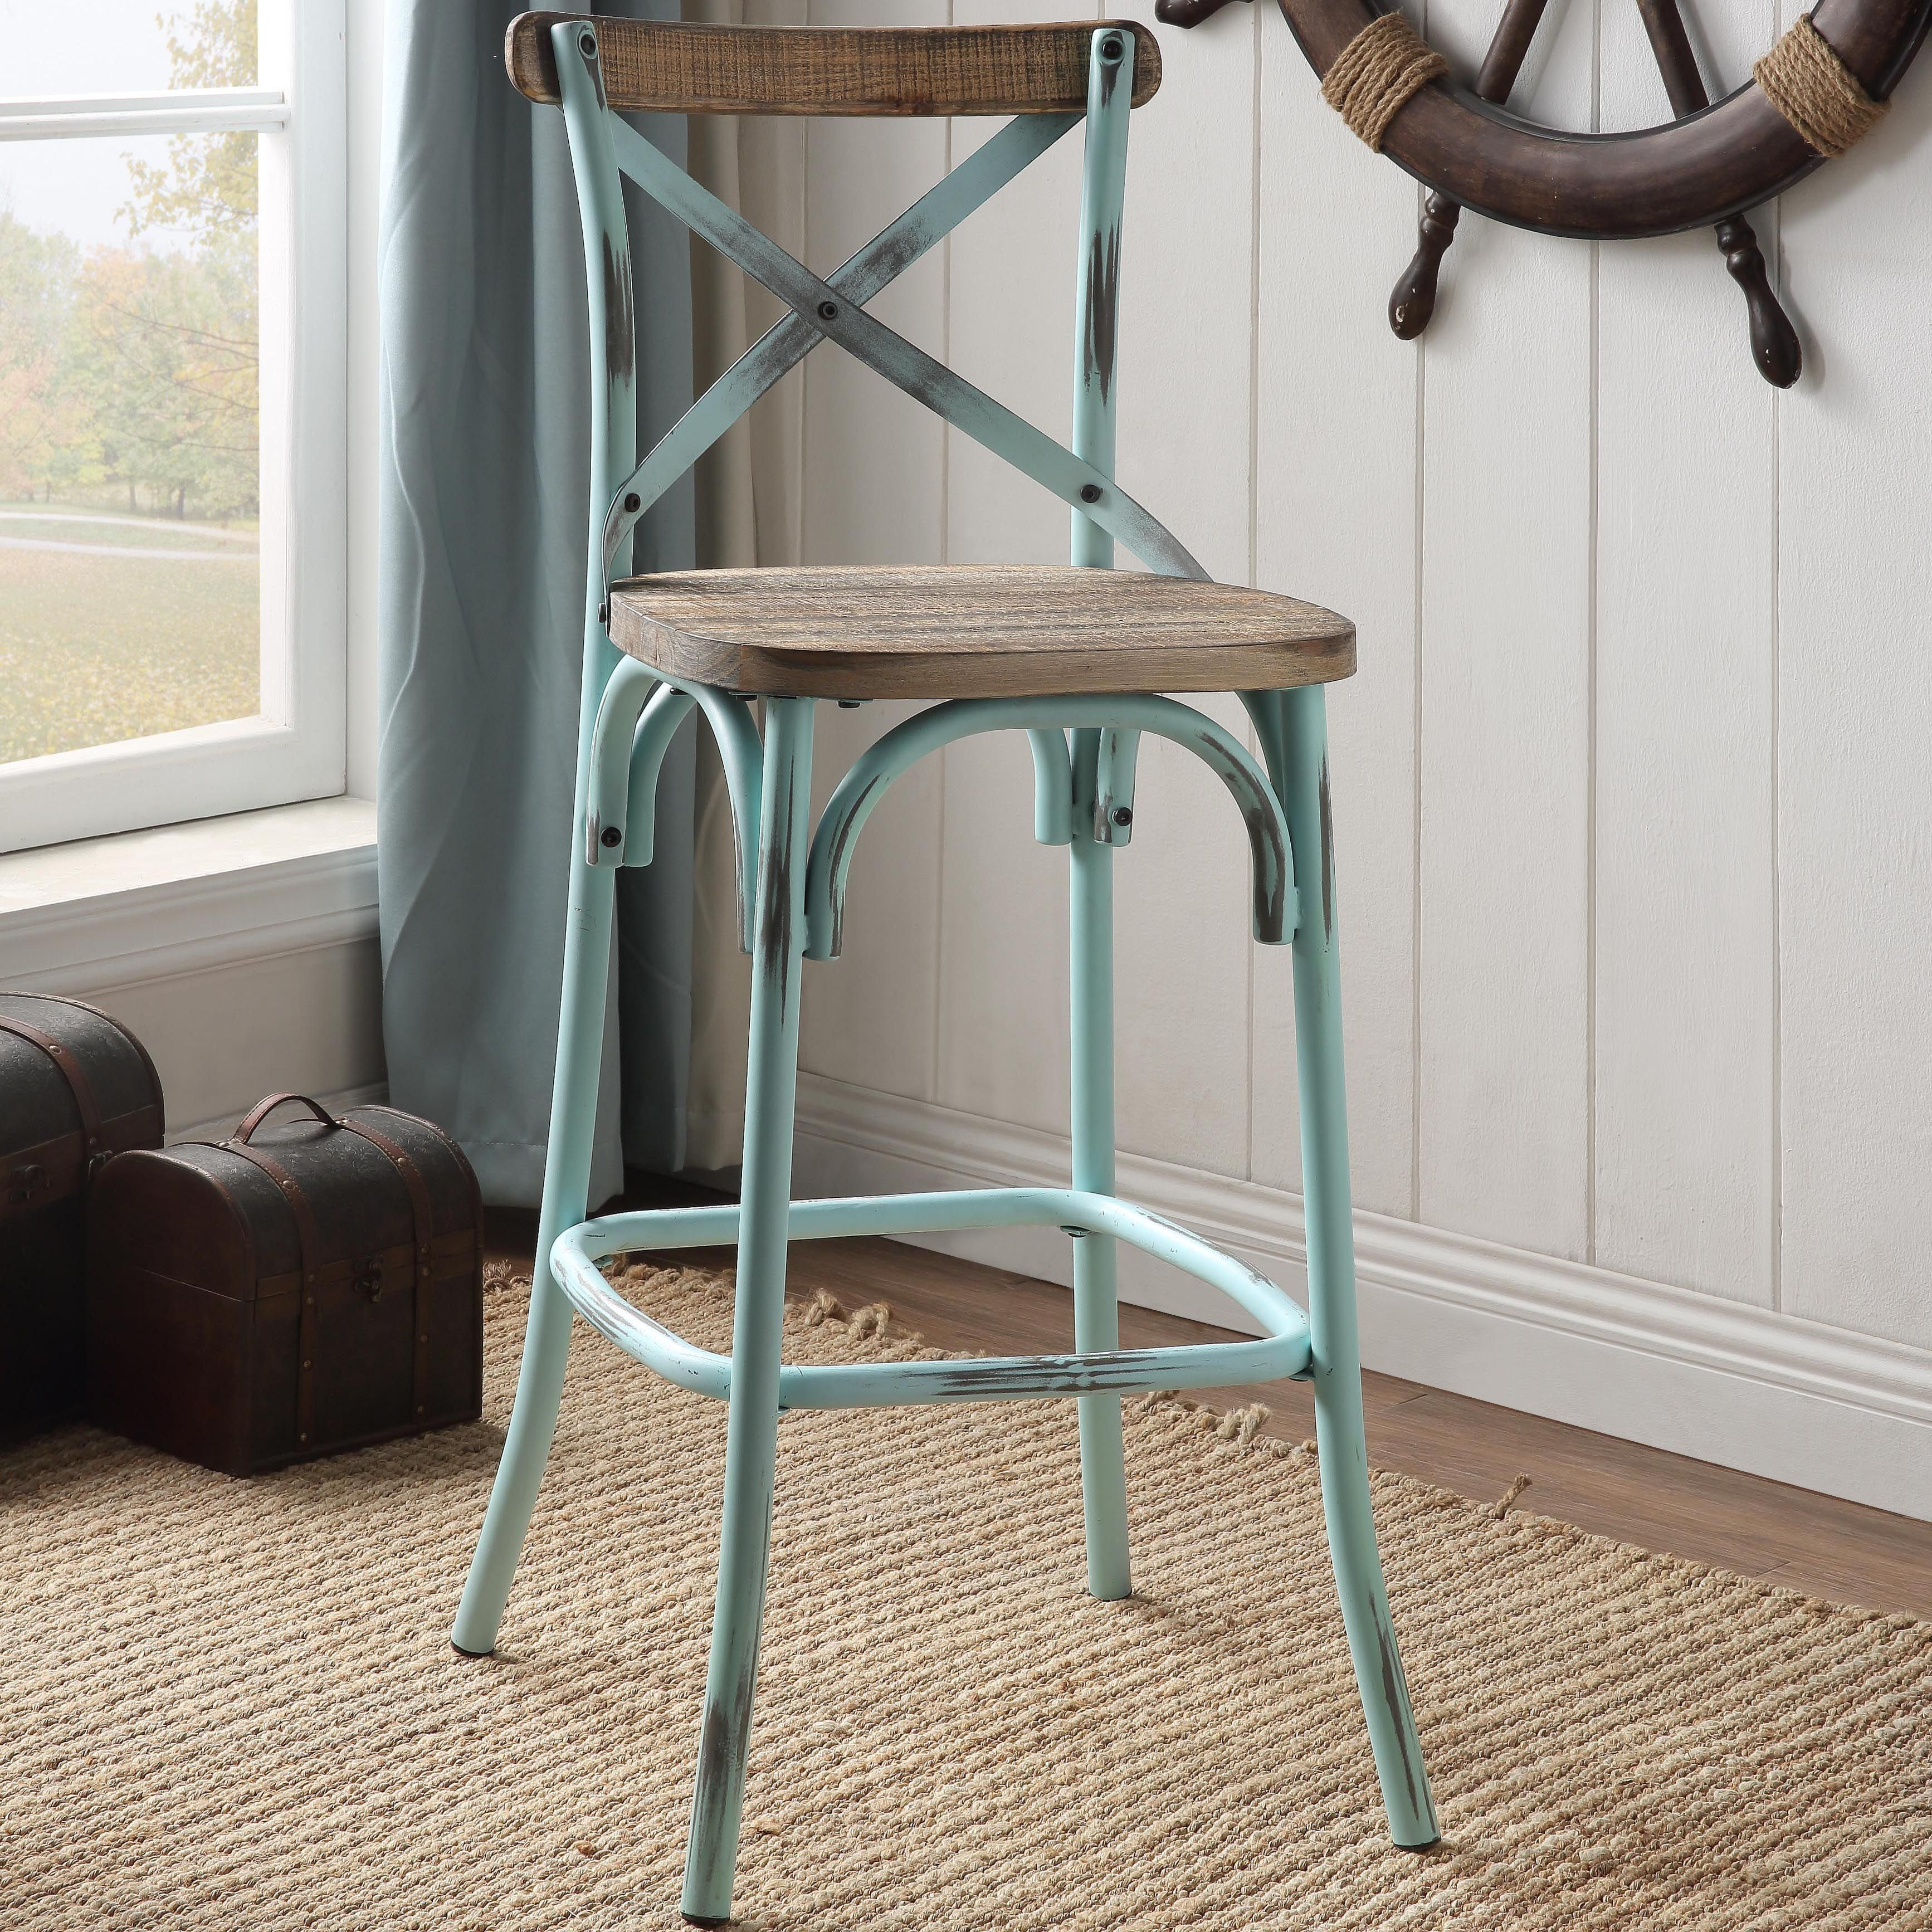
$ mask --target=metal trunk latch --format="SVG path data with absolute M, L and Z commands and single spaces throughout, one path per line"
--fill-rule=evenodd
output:
M 13 1168 L 8 1178 L 6 1198 L 9 1205 L 31 1206 L 45 1198 L 50 1191 L 50 1177 L 45 1166 L 29 1162 Z
M 380 1303 L 384 1290 L 384 1271 L 382 1262 L 380 1257 L 373 1257 L 361 1264 L 353 1278 L 353 1286 L 356 1292 L 362 1295 L 372 1304 Z

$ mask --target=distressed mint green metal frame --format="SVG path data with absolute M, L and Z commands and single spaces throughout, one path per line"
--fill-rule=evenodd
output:
M 552 28 L 592 290 L 592 467 L 576 805 L 556 1083 L 528 1331 L 505 1449 L 452 1637 L 466 1654 L 492 1651 L 555 1429 L 574 1312 L 660 1376 L 729 1405 L 720 1565 L 682 1906 L 695 1924 L 728 1919 L 765 1587 L 777 1426 L 789 1408 L 1072 1396 L 1078 1406 L 1089 1588 L 1102 1599 L 1130 1593 L 1121 1395 L 1304 1376 L 1316 1394 L 1324 1510 L 1342 1610 L 1393 1838 L 1418 1848 L 1438 1836 L 1376 1549 L 1364 1438 L 1355 1312 L 1324 699 L 1321 688 L 1244 694 L 1262 759 L 1198 711 L 1154 694 L 946 701 L 882 735 L 841 780 L 814 830 L 809 814 L 813 701 L 767 698 L 762 735 L 748 701 L 719 688 L 662 677 L 609 644 L 608 586 L 626 572 L 637 519 L 754 400 L 822 340 L 834 341 L 1070 504 L 1074 562 L 1109 568 L 1117 539 L 1157 572 L 1204 577 L 1190 554 L 1113 480 L 1120 238 L 1134 34 L 1104 26 L 1094 34 L 1086 114 L 1018 117 L 831 276 L 820 280 L 688 178 L 608 109 L 593 20 Z M 804 958 L 836 957 L 853 847 L 878 797 L 910 764 L 964 735 L 1024 730 L 1034 754 L 1036 837 L 1069 848 L 1072 1093 L 1072 1186 L 796 1202 L 790 1192 L 800 985 Z M 1243 819 L 1253 862 L 1255 938 L 1293 946 L 1309 1270 L 1309 1309 L 1232 1257 L 1114 1195 L 1112 860 L 1130 837 L 1138 741 L 1148 733 L 1192 751 L 1221 778 Z M 698 709 L 717 740 L 735 812 L 744 944 L 754 958 L 742 1204 L 586 1220 L 616 871 L 652 860 L 656 780 L 673 734 Z M 1058 1226 L 1074 1240 L 1074 1351 L 1060 1355 L 817 1366 L 785 1365 L 780 1355 L 786 1252 L 790 1240 L 1027 1226 Z M 1072 448 L 1061 447 L 865 314 L 862 304 L 1082 120 L 1086 124 Z M 640 463 L 634 444 L 632 289 L 620 182 L 625 175 L 779 296 L 793 310 L 716 383 Z M 695 1349 L 617 1294 L 597 1264 L 620 1252 L 731 1242 L 738 1251 L 730 1355 Z M 1264 1332 L 1256 1340 L 1126 1351 L 1119 1348 L 1115 1250 L 1122 1240 L 1227 1294 Z

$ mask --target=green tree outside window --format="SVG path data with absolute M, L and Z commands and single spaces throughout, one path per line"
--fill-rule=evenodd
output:
M 127 508 L 209 520 L 254 518 L 259 512 L 259 334 L 256 136 L 250 131 L 176 136 L 164 164 L 129 158 L 128 245 L 81 250 L 62 237 L 39 235 L 0 208 L 0 497 L 123 500 Z M 184 14 L 164 19 L 174 87 L 253 86 L 258 75 L 256 0 L 200 0 Z M 176 239 L 172 248 L 149 245 L 156 233 Z

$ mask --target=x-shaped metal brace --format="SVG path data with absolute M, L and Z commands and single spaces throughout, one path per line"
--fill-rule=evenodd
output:
M 863 305 L 1085 117 L 1077 114 L 1018 116 L 824 280 L 821 280 L 606 108 L 594 38 L 561 26 L 554 32 L 565 106 L 595 105 L 617 168 L 670 213 L 784 302 L 794 313 L 772 328 L 686 411 L 615 493 L 604 527 L 602 558 L 607 590 L 619 551 L 643 514 L 762 395 L 821 341 L 829 340 L 1084 515 L 1159 573 L 1205 580 L 1208 574 L 1172 534 L 1106 473 L 1080 458 L 866 312 Z M 1128 89 L 1117 93 L 1118 112 L 1126 112 Z

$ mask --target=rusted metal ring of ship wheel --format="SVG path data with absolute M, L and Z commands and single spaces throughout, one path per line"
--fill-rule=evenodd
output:
M 1750 300 L 1754 357 L 1768 380 L 1787 387 L 1798 375 L 1798 340 L 1768 286 L 1762 259 L 1742 212 L 1788 190 L 1838 149 L 1810 142 L 1754 77 L 1716 103 L 1709 101 L 1674 0 L 1636 0 L 1676 119 L 1629 133 L 1575 133 L 1543 128 L 1504 108 L 1547 0 L 1508 0 L 1473 90 L 1439 71 L 1403 100 L 1372 143 L 1430 188 L 1418 255 L 1390 301 L 1390 326 L 1405 339 L 1420 333 L 1433 309 L 1437 268 L 1463 206 L 1508 224 L 1558 236 L 1602 241 L 1655 236 L 1714 224 L 1729 266 Z M 1809 25 L 1866 98 L 1874 118 L 1910 64 L 1932 20 L 1932 0 L 1817 0 Z M 1282 12 L 1314 70 L 1327 81 L 1340 56 L 1387 10 L 1360 0 L 1280 0 Z M 1178 26 L 1198 25 L 1227 0 L 1160 0 L 1156 16 Z

